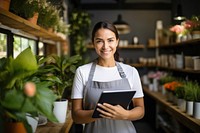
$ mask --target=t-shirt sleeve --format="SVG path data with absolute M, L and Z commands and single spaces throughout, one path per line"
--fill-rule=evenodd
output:
M 138 72 L 133 66 L 133 90 L 136 90 L 136 94 L 135 94 L 134 98 L 139 98 L 144 96 L 142 87 L 140 77 Z
M 83 79 L 83 74 L 82 76 L 80 67 L 78 68 L 76 69 L 78 70 L 76 70 L 74 79 L 72 88 L 71 99 L 82 99 L 83 97 L 83 90 L 84 86 Z

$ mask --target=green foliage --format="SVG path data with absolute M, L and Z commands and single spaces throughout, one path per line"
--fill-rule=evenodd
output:
M 70 27 L 69 29 L 70 37 L 74 52 L 73 54 L 77 54 L 82 55 L 86 52 L 87 49 L 84 43 L 85 43 L 85 41 L 89 35 L 89 33 L 91 22 L 90 16 L 87 12 L 81 11 L 73 11 L 69 16 L 69 21 Z
M 11 0 L 10 8 L 11 12 L 12 12 L 26 19 L 29 18 L 33 17 L 34 13 L 39 12 L 40 7 L 40 3 L 39 0 Z
M 76 68 L 79 66 L 79 61 L 80 63 L 81 57 L 78 55 L 72 56 L 64 55 L 60 56 L 56 55 L 50 55 L 45 58 L 41 58 L 39 61 L 41 63 L 45 63 L 45 65 L 41 66 L 37 74 L 41 77 L 41 79 L 48 81 L 50 81 L 53 83 L 52 88 L 51 88 L 58 97 L 58 99 L 61 99 L 64 91 L 66 89 L 70 91 L 72 86 Z
M 59 14 L 59 10 L 55 7 L 57 6 L 55 6 L 50 3 L 43 3 L 41 7 L 40 6 L 38 21 L 38 25 L 39 25 L 47 29 L 50 28 L 55 28 L 56 25 L 58 25 L 60 18 Z
M 35 74 L 36 75 L 38 69 L 38 65 L 36 61 L 35 57 L 32 52 L 30 47 L 22 51 L 14 60 L 12 57 L 6 58 L 1 58 L 0 61 L 0 85 L 1 83 L 0 90 L 0 119 L 4 120 L 5 121 L 9 120 L 19 121 L 23 122 L 28 131 L 30 131 L 30 126 L 28 125 L 26 117 L 27 113 L 28 113 L 33 117 L 34 117 L 39 113 L 45 116 L 50 120 L 53 121 L 57 121 L 55 117 L 52 112 L 53 107 L 53 103 L 56 99 L 56 95 L 54 95 L 53 91 L 50 90 L 49 87 L 52 86 L 52 83 L 48 81 L 41 81 L 40 77 L 36 77 Z M 25 94 L 24 87 L 25 89 L 24 84 L 28 82 L 33 82 L 36 86 L 36 92 L 34 96 L 33 97 L 29 97 L 29 96 Z
M 177 95 L 177 98 L 183 99 L 185 95 L 185 88 L 182 86 L 178 86 L 177 88 L 176 86 L 175 93 L 176 97 Z
M 200 92 L 199 94 L 200 91 L 199 90 L 200 88 L 197 82 L 190 81 L 186 81 L 188 82 L 184 82 L 186 83 L 183 85 L 185 89 L 185 94 L 184 99 L 190 101 L 200 101 Z
M 163 76 L 162 79 L 161 77 L 159 81 L 160 85 L 165 85 L 163 84 L 168 83 L 176 80 L 176 78 L 170 75 L 165 75 L 167 76 Z

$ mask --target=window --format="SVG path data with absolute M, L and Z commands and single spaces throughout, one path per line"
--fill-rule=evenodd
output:
M 32 51 L 36 56 L 36 41 L 31 39 L 25 38 L 20 36 L 14 35 L 13 51 L 13 55 L 15 59 L 19 53 L 20 53 L 25 49 L 30 46 L 32 50 Z
M 0 33 L 0 58 L 5 57 L 7 57 L 7 35 L 2 33 Z

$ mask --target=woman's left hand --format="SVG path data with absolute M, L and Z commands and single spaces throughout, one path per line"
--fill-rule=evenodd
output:
M 128 115 L 127 117 L 128 113 L 128 110 L 125 110 L 122 106 L 118 105 L 113 106 L 113 105 L 107 103 L 103 103 L 103 104 L 98 103 L 98 107 L 100 107 L 96 109 L 100 112 L 100 116 L 104 118 L 112 119 L 121 120 L 127 119 Z

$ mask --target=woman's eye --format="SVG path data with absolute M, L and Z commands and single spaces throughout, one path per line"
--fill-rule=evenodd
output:
M 95 42 L 98 44 L 102 43 L 104 42 L 100 40 Z
M 115 40 L 108 40 L 108 42 L 113 42 Z

